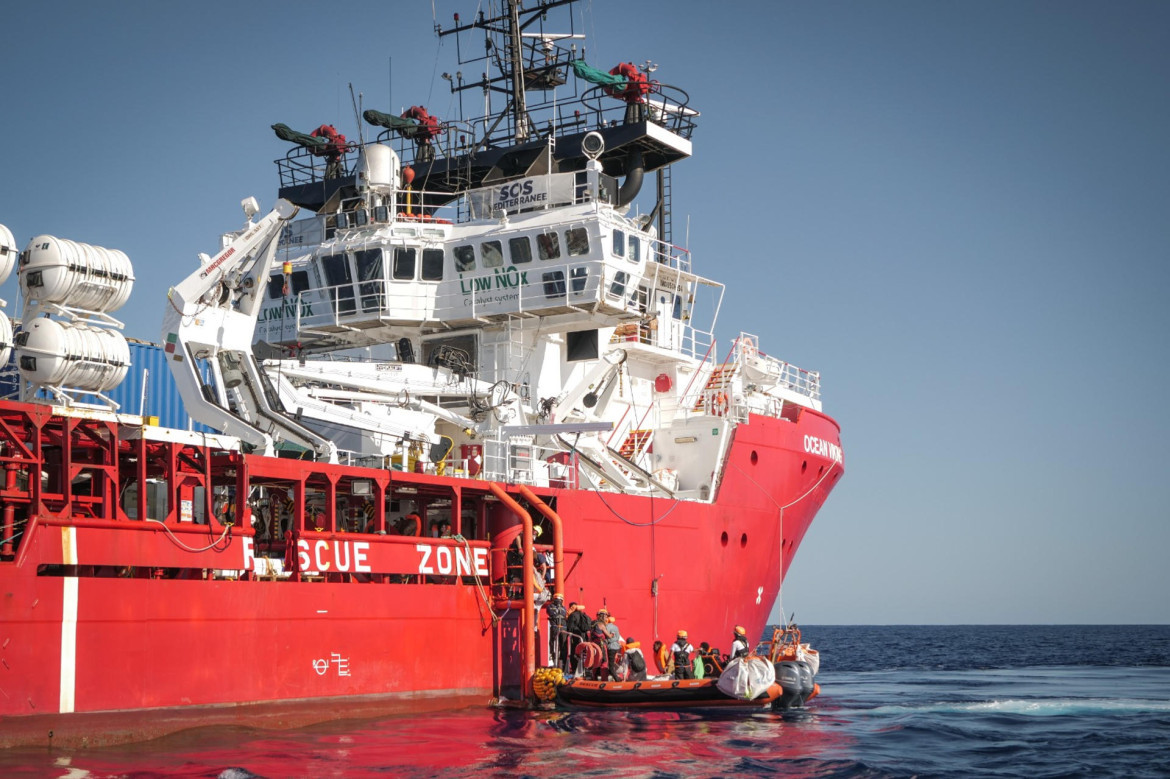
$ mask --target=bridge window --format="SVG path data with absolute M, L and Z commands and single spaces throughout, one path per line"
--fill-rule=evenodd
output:
M 309 286 L 308 275 L 307 271 L 301 270 L 292 272 L 290 279 L 290 293 L 295 296 L 306 290 Z M 284 278 L 283 274 L 278 273 L 271 276 L 268 282 L 267 289 L 267 295 L 269 299 L 278 299 L 284 296 Z
M 619 230 L 615 230 L 612 235 L 612 252 L 615 257 L 625 257 L 626 237 L 625 233 Z
M 609 297 L 620 298 L 624 295 L 629 276 L 626 272 L 618 271 L 615 275 L 608 292 Z
M 537 236 L 538 252 L 541 260 L 547 260 L 558 259 L 560 255 L 559 238 L 558 233 L 544 233 Z
M 573 228 L 566 231 L 566 243 L 569 256 L 581 256 L 589 253 L 589 242 L 587 230 L 583 228 Z
M 532 258 L 531 242 L 527 236 L 520 236 L 509 240 L 509 253 L 512 264 L 521 264 L 531 262 Z
M 442 249 L 424 249 L 422 255 L 422 271 L 421 276 L 423 281 L 441 281 L 443 277 L 444 253 Z
M 337 315 L 353 314 L 356 309 L 350 269 L 345 254 L 327 255 L 321 258 L 321 265 L 329 291 L 332 304 Z
M 580 293 L 585 291 L 588 277 L 588 267 L 583 265 L 570 267 L 570 288 L 575 293 Z
M 293 295 L 298 295 L 309 288 L 308 271 L 302 270 L 300 271 L 294 271 L 291 276 L 291 287 Z
M 398 280 L 413 280 L 415 276 L 416 254 L 416 248 L 396 248 L 394 252 L 393 273 L 393 279 Z
M 493 240 L 480 243 L 482 260 L 484 268 L 494 268 L 503 266 L 503 255 L 501 242 Z
M 563 297 L 566 291 L 565 284 L 565 276 L 563 270 L 557 270 L 544 273 L 542 279 L 544 286 L 544 294 L 549 298 Z
M 627 257 L 632 263 L 636 264 L 640 262 L 641 258 L 641 253 L 640 251 L 641 243 L 636 235 L 631 234 L 629 237 L 629 241 Z
M 463 245 L 454 247 L 455 267 L 456 271 L 461 273 L 474 270 L 476 266 L 474 247 L 471 245 Z
M 374 311 L 381 307 L 380 295 L 383 278 L 383 272 L 382 253 L 381 249 L 355 251 L 354 256 L 359 282 L 359 291 L 361 295 L 361 305 L 364 312 Z

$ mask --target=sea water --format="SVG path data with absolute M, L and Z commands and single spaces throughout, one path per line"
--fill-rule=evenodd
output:
M 297 731 L 271 732 L 219 728 L 195 730 L 143 744 L 79 751 L 37 749 L 0 751 L 0 777 L 226 777 L 530 777 L 715 777 L 719 776 L 976 777 L 1170 776 L 1170 626 L 808 626 L 803 637 L 821 652 L 821 695 L 801 712 L 713 715 L 666 712 L 528 712 L 480 708 L 431 715 L 331 723 Z

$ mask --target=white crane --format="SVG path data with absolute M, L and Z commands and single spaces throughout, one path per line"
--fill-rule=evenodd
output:
M 270 381 L 257 364 L 252 352 L 252 340 L 263 294 L 273 264 L 280 232 L 300 209 L 281 199 L 272 211 L 255 223 L 252 219 L 259 209 L 254 197 L 242 202 L 248 222 L 242 233 L 225 248 L 170 290 L 161 332 L 166 350 L 171 356 L 170 365 L 188 414 L 195 420 L 239 438 L 271 456 L 276 442 L 284 440 L 312 450 L 321 459 L 337 463 L 337 446 L 309 429 L 285 412 Z M 212 386 L 205 385 L 198 363 L 206 359 L 215 378 Z

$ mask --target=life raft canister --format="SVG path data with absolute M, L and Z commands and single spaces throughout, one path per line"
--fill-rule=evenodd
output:
M 339 159 L 345 152 L 347 142 L 345 136 L 341 134 L 331 125 L 322 125 L 312 131 L 311 135 L 328 140 L 328 144 L 323 148 L 310 150 L 312 154 L 334 160 Z
M 644 96 L 650 92 L 650 84 L 646 75 L 637 69 L 633 63 L 621 63 L 610 70 L 610 75 L 621 76 L 626 79 L 625 87 L 606 87 L 606 92 L 610 95 L 624 100 L 629 104 L 635 104 L 644 102 Z
M 401 114 L 401 118 L 410 119 L 420 123 L 414 135 L 417 140 L 428 142 L 441 133 L 441 124 L 437 117 L 430 115 L 423 106 L 413 106 Z

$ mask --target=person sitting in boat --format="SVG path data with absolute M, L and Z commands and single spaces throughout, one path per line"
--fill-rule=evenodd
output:
M 734 629 L 733 637 L 733 641 L 729 655 L 729 659 L 735 659 L 745 657 L 750 653 L 750 650 L 745 627 L 736 625 Z
M 692 656 L 695 648 L 688 642 L 687 630 L 679 630 L 675 642 L 671 648 L 674 670 L 674 678 L 679 679 L 694 679 Z
M 701 642 L 698 654 L 704 665 L 706 678 L 715 678 L 721 675 L 725 662 L 721 652 L 718 648 L 713 648 L 706 642 Z
M 670 649 L 662 640 L 656 640 L 653 645 L 654 656 L 657 668 L 661 676 L 655 678 L 673 677 L 673 661 Z
M 640 643 L 631 636 L 625 641 L 625 664 L 628 670 L 625 681 L 647 681 L 647 668 L 644 656 L 640 648 Z

